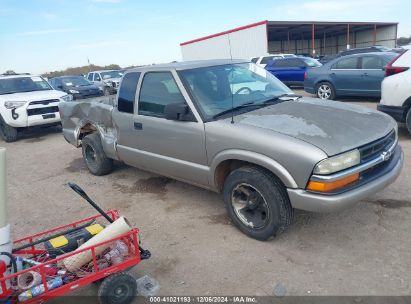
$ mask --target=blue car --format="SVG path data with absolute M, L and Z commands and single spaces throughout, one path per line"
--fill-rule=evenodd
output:
M 267 64 L 265 68 L 267 70 L 275 76 L 280 80 L 286 85 L 303 86 L 306 71 L 311 69 L 321 67 L 319 66 L 323 65 L 316 60 L 308 57 L 296 57 L 292 58 L 277 59 L 272 61 Z
M 385 73 L 384 69 L 389 62 L 395 58 L 398 54 L 391 52 L 374 52 L 360 54 L 350 55 L 338 58 L 326 63 L 321 67 L 307 71 L 304 83 L 304 90 L 309 93 L 314 94 L 318 97 L 325 100 L 330 99 L 334 99 L 338 96 L 381 97 L 381 83 L 384 77 Z

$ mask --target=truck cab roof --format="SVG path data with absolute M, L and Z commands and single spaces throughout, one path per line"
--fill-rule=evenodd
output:
M 142 71 L 165 70 L 186 70 L 205 67 L 221 65 L 232 64 L 245 63 L 249 62 L 248 60 L 234 59 L 233 60 L 229 59 L 216 59 L 214 60 L 204 60 L 188 61 L 176 62 L 161 64 L 152 65 L 140 67 L 128 70 L 127 72 L 135 71 L 144 72 Z

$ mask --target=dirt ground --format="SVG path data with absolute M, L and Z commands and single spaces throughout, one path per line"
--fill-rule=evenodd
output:
M 411 295 L 411 193 L 409 183 L 411 176 L 411 137 L 404 127 L 400 126 L 400 141 L 405 153 L 405 165 L 399 179 L 389 187 L 359 203 L 353 208 L 335 214 L 317 214 L 297 211 L 294 223 L 288 231 L 276 239 L 266 242 L 261 242 L 248 238 L 233 226 L 226 215 L 222 198 L 217 194 L 120 164 L 116 165 L 114 172 L 108 176 L 98 177 L 89 174 L 83 162 L 80 150 L 68 144 L 58 130 L 29 134 L 17 142 L 9 144 L 0 142 L 8 151 L 8 189 L 10 221 L 14 238 L 76 220 L 95 213 L 87 203 L 65 185 L 70 181 L 76 182 L 105 209 L 117 208 L 128 217 L 132 224 L 140 228 L 143 243 L 152 253 L 152 258 L 143 262 L 131 272 L 137 277 L 147 274 L 158 280 L 161 286 L 159 295 L 273 295 L 274 288 L 279 282 L 286 288 L 286 295 Z M 96 294 L 96 286 L 91 286 L 80 290 L 78 294 Z M 375 108 L 377 103 L 357 101 L 353 103 Z

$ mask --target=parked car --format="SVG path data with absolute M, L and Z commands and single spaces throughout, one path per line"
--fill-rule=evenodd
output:
M 300 98 L 271 74 L 253 63 L 233 60 L 209 60 L 149 66 L 129 70 L 122 80 L 115 106 L 93 102 L 59 104 L 63 119 L 63 135 L 68 142 L 82 149 L 84 161 L 93 175 L 107 175 L 113 168 L 113 159 L 124 163 L 212 190 L 223 194 L 228 214 L 241 231 L 254 238 L 264 240 L 285 230 L 292 221 L 294 209 L 323 212 L 341 210 L 381 190 L 396 179 L 400 173 L 404 157 L 401 148 L 397 143 L 397 124 L 391 117 L 368 108 L 331 101 L 327 103 L 308 97 Z
M 280 80 L 287 85 L 303 86 L 304 82 L 304 76 L 307 70 L 314 68 L 320 67 L 322 65 L 317 60 L 307 57 L 294 57 L 296 58 L 291 58 L 277 59 L 270 62 L 265 68 L 267 70 L 275 76 Z
M 321 67 L 314 69 L 307 70 L 304 83 L 304 90 L 309 93 L 314 94 L 318 97 L 325 100 L 330 99 L 334 99 L 338 96 L 352 96 L 379 97 L 381 94 L 381 83 L 384 77 L 384 70 L 386 65 L 398 54 L 391 52 L 371 53 L 350 55 L 335 59 L 325 64 Z
M 398 121 L 401 122 L 405 122 L 410 134 L 411 132 L 411 50 L 407 50 L 398 56 L 391 62 L 387 66 L 385 72 L 385 77 L 382 83 L 381 93 L 382 97 L 380 103 L 377 107 L 379 110 L 390 115 Z
M 49 82 L 52 86 L 54 88 L 72 95 L 74 100 L 81 99 L 104 96 L 103 90 L 82 76 L 62 76 L 60 77 L 56 77 L 49 79 Z
M 102 89 L 105 95 L 116 94 L 122 77 L 123 75 L 123 71 L 119 70 L 104 70 L 102 71 L 95 71 L 88 73 L 86 78 Z
M 0 137 L 7 142 L 12 142 L 18 139 L 18 134 L 21 130 L 36 126 L 52 126 L 60 124 L 60 117 L 58 108 L 58 104 L 62 101 L 67 101 L 71 100 L 71 96 L 63 92 L 55 90 L 49 85 L 49 83 L 40 76 L 36 76 L 25 74 L 10 74 L 8 75 L 0 75 Z
M 393 49 L 391 49 L 387 47 L 381 46 L 368 46 L 370 47 L 357 48 L 349 49 L 341 51 L 337 54 L 333 55 L 329 55 L 325 56 L 321 59 L 321 63 L 323 63 L 323 64 L 332 60 L 338 58 L 350 55 L 367 53 L 374 52 L 372 53 L 379 52 L 397 52 Z
M 271 54 L 269 55 L 251 58 L 251 62 L 252 62 L 264 68 L 270 61 L 277 59 L 289 58 L 296 57 L 296 55 L 292 54 Z

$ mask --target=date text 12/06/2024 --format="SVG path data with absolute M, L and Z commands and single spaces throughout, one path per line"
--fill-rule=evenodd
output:
M 255 297 L 241 296 L 180 296 L 182 297 L 176 296 L 158 296 L 156 297 L 149 297 L 149 302 L 152 303 L 257 303 L 257 299 Z

